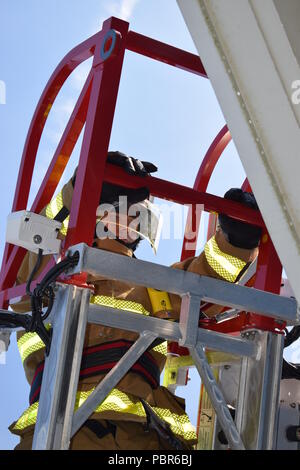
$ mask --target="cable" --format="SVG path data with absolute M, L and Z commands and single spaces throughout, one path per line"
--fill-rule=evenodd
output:
M 291 331 L 287 332 L 287 333 L 285 337 L 284 346 L 285 348 L 288 347 L 298 339 L 299 339 L 300 335 L 300 325 L 296 325 L 298 326 L 294 326 Z
M 36 263 L 28 279 L 26 286 L 26 293 L 30 296 L 32 314 L 21 314 L 9 313 L 4 311 L 0 311 L 0 326 L 11 328 L 21 327 L 27 332 L 33 332 L 37 333 L 45 345 L 45 353 L 47 357 L 50 351 L 52 331 L 45 328 L 44 321 L 50 315 L 54 302 L 55 297 L 53 285 L 56 280 L 62 273 L 66 272 L 71 268 L 77 265 L 79 260 L 79 253 L 78 251 L 73 254 L 68 256 L 63 260 L 52 268 L 50 270 L 32 292 L 31 289 L 31 284 L 41 265 L 43 253 L 43 251 L 39 250 Z M 45 296 L 48 300 L 48 306 L 47 310 L 43 315 L 43 299 Z
M 30 291 L 31 284 L 35 275 L 38 271 L 41 265 L 43 253 L 43 250 L 39 248 L 37 260 L 35 265 L 28 279 L 26 286 L 26 291 L 27 295 L 31 296 L 32 294 L 31 289 Z
M 300 380 L 300 365 L 298 364 L 290 363 L 284 359 L 283 358 L 282 373 L 282 379 L 293 379 Z
M 40 316 L 43 322 L 50 314 L 53 306 L 55 296 L 54 291 L 52 285 L 59 276 L 63 273 L 67 271 L 78 263 L 79 259 L 79 253 L 75 252 L 72 256 L 70 255 L 52 268 L 50 270 L 45 276 L 41 282 L 41 283 L 37 285 L 33 292 L 31 297 L 32 305 L 33 322 L 34 324 L 37 315 L 41 315 Z M 47 297 L 49 301 L 47 310 L 43 316 L 42 311 L 43 297 Z
M 48 289 L 48 293 L 45 293 L 46 297 L 48 297 L 49 301 L 47 311 L 42 316 L 42 321 L 45 321 L 48 317 L 51 312 L 54 303 L 54 299 L 55 297 L 53 289 L 51 288 L 52 289 Z
M 300 380 L 300 364 L 297 364 L 291 363 L 287 361 L 283 358 L 282 373 L 282 379 L 293 379 Z M 284 348 L 288 347 L 300 338 L 300 325 L 297 325 L 293 327 L 291 331 L 286 330 L 286 334 L 284 342 Z

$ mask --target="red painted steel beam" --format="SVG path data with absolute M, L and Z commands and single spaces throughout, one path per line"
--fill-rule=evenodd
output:
M 28 133 L 22 157 L 15 196 L 13 204 L 12 211 L 16 211 L 24 209 L 27 205 L 31 182 L 37 152 L 41 136 L 50 111 L 58 93 L 65 82 L 74 69 L 81 63 L 93 55 L 95 49 L 95 45 L 103 33 L 98 33 L 93 36 L 69 52 L 60 63 L 55 70 L 50 78 L 40 99 L 33 117 Z
M 254 286 L 256 288 L 267 292 L 271 292 L 279 295 L 281 286 L 282 274 L 282 265 L 269 235 L 265 229 L 260 244 L 259 254 L 257 262 L 257 268 Z M 264 330 L 275 331 L 278 327 L 278 322 L 269 318 L 250 313 L 247 316 L 247 322 L 248 328 L 258 328 Z M 281 328 L 285 328 L 285 323 L 281 323 Z
M 26 209 L 37 152 L 42 133 L 51 108 L 61 88 L 74 69 L 81 63 L 93 55 L 97 39 L 101 36 L 101 32 L 96 34 L 71 50 L 62 60 L 56 68 L 49 80 L 40 98 L 29 128 L 24 148 L 19 172 L 17 181 L 15 194 L 12 208 L 12 212 Z M 11 245 L 6 244 L 2 261 L 0 284 L 0 289 L 4 287 L 5 274 L 10 267 L 5 267 L 11 254 L 16 255 L 16 248 Z M 18 251 L 17 263 L 20 263 L 25 252 Z M 14 260 L 11 257 L 10 266 Z
M 247 178 L 246 178 L 244 182 L 243 183 L 242 188 L 241 188 L 243 191 L 252 192 L 252 189 Z
M 90 73 L 80 95 L 63 134 L 57 148 L 37 195 L 30 210 L 33 212 L 39 213 L 51 199 L 60 180 L 83 127 L 85 122 L 89 100 L 92 80 L 92 73 Z M 25 255 L 26 251 L 18 246 L 14 246 L 8 259 L 5 268 L 2 268 L 0 285 L 3 290 L 12 284 L 16 278 L 18 270 Z
M 196 178 L 194 185 L 194 189 L 200 191 L 205 191 L 207 188 L 213 172 L 223 152 L 229 143 L 232 139 L 230 132 L 226 124 L 221 130 L 212 143 L 207 152 L 202 162 Z
M 217 227 L 218 217 L 216 213 L 210 213 L 209 216 L 208 225 L 206 241 L 210 240 L 211 237 L 214 236 Z
M 153 196 L 154 196 L 181 204 L 204 204 L 205 211 L 211 211 L 219 213 L 224 213 L 236 219 L 262 227 L 265 227 L 264 222 L 259 212 L 234 201 L 224 199 L 220 197 L 207 193 L 195 191 L 194 189 L 164 180 L 150 176 L 145 178 L 127 175 L 123 170 L 112 165 L 107 165 L 105 172 L 105 181 L 115 184 L 122 185 L 129 188 L 139 188 L 143 186 L 147 186 Z
M 120 80 L 125 51 L 125 45 L 129 24 L 115 18 L 111 18 L 103 23 L 103 36 L 96 46 L 93 65 L 94 75 L 81 152 L 72 202 L 69 225 L 65 242 L 64 249 L 83 241 L 91 245 L 94 237 L 96 210 L 98 206 L 104 178 L 104 172 L 112 127 Z M 108 47 L 113 47 L 111 58 L 103 59 L 104 44 L 102 38 L 106 37 L 114 29 L 118 34 L 112 33 L 114 38 L 111 42 L 107 41 Z M 114 40 L 116 41 L 113 48 Z
M 91 71 L 87 78 L 84 86 L 62 136 L 56 150 L 36 197 L 31 208 L 32 213 L 33 212 L 39 213 L 51 199 L 53 196 L 65 169 L 85 123 L 90 96 L 93 76 Z
M 194 183 L 193 190 L 201 192 L 206 192 L 212 174 L 224 150 L 231 140 L 231 135 L 226 124 L 216 137 L 207 152 L 202 162 Z M 181 256 L 182 261 L 190 257 L 195 256 L 197 242 L 201 218 L 201 211 L 197 211 L 195 206 L 192 206 L 188 212 L 182 251 Z M 195 234 L 195 236 L 192 240 L 189 235 L 191 232 Z
M 20 285 L 5 289 L 0 292 L 0 302 L 1 308 L 7 309 L 9 304 L 9 301 L 16 298 L 25 296 L 26 294 L 26 283 Z M 51 268 L 55 265 L 55 261 L 54 258 L 52 258 L 38 278 L 34 281 L 33 281 L 31 285 L 31 286 L 33 290 L 36 286 L 43 278 Z
M 129 30 L 126 41 L 126 49 L 150 58 L 187 71 L 201 76 L 208 79 L 205 69 L 198 55 L 196 55 L 177 48 L 134 32 Z

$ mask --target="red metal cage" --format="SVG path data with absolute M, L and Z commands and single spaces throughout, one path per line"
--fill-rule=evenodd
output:
M 70 51 L 58 65 L 47 84 L 38 104 L 30 126 L 25 144 L 14 197 L 12 212 L 26 209 L 38 147 L 45 124 L 54 102 L 64 83 L 75 68 L 88 58 L 93 57 L 92 67 L 30 210 L 37 213 L 51 200 L 82 130 L 85 126 L 70 216 L 68 232 L 63 246 L 64 250 L 73 245 L 83 241 L 91 246 L 93 240 L 95 216 L 103 181 L 114 183 L 133 188 L 145 185 L 145 179 L 130 176 L 120 169 L 106 163 L 125 51 L 128 50 L 198 75 L 207 79 L 207 74 L 198 56 L 144 36 L 129 30 L 129 23 L 113 17 L 104 22 L 102 30 Z M 261 245 L 256 276 L 253 284 L 256 288 L 276 293 L 280 290 L 282 267 L 259 212 L 246 208 L 240 204 L 206 193 L 207 186 L 216 164 L 231 138 L 226 125 L 213 142 L 202 163 L 193 188 L 187 187 L 154 177 L 147 177 L 147 185 L 152 195 L 178 203 L 192 205 L 188 218 L 188 225 L 193 222 L 193 212 L 196 204 L 203 204 L 206 212 L 225 213 L 237 219 L 264 227 L 264 234 Z M 0 308 L 7 308 L 10 300 L 25 294 L 25 285 L 15 286 L 16 276 L 25 254 L 25 249 L 6 244 L 3 257 L 0 281 Z M 222 323 L 221 331 L 239 331 L 244 327 L 254 326 L 273 331 L 278 327 L 273 320 L 248 313 L 239 317 L 238 321 Z M 183 244 L 182 259 L 194 255 L 194 251 L 186 248 L 186 238 Z

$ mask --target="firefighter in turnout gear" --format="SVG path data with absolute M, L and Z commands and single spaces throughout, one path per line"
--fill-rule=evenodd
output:
M 238 282 L 258 256 L 258 248 L 262 232 L 262 228 L 239 221 L 224 214 L 219 214 L 217 227 L 215 235 L 206 243 L 203 251 L 199 256 L 189 258 L 181 262 L 174 264 L 172 267 L 234 283 Z M 258 206 L 252 193 L 246 192 L 238 188 L 232 188 L 225 193 L 224 198 L 238 202 L 250 208 L 258 210 Z M 217 305 L 203 304 L 200 309 L 206 316 L 213 317 L 222 311 L 223 307 Z M 170 294 L 171 303 L 174 310 L 178 311 L 181 301 L 180 297 Z
M 109 450 L 172 450 L 189 450 L 197 441 L 195 431 L 186 413 L 184 400 L 174 395 L 166 388 L 160 385 L 160 376 L 166 360 L 167 343 L 155 343 L 140 358 L 94 412 L 71 440 L 70 449 Z M 155 250 L 157 246 L 157 237 L 160 227 L 160 220 L 157 210 L 151 201 L 147 186 L 132 190 L 107 183 L 103 183 L 100 205 L 95 218 L 95 247 L 125 256 L 132 257 L 141 239 L 147 239 Z M 231 231 L 233 219 L 223 216 L 220 220 L 220 226 L 215 236 L 209 241 L 201 255 L 177 264 L 173 267 L 214 277 L 235 283 L 257 255 L 260 233 L 258 228 L 255 241 L 246 245 L 243 237 L 233 236 Z M 136 340 L 139 335 L 127 331 L 88 323 L 86 333 L 75 407 L 79 407 Z M 112 307 L 140 315 L 150 315 L 178 322 L 180 308 L 180 297 L 139 286 L 133 286 L 124 282 L 89 276 L 88 281 L 95 289 L 90 303 Z M 30 385 L 29 408 L 10 427 L 11 432 L 20 436 L 21 440 L 16 449 L 31 449 L 44 365 L 44 344 L 36 333 L 18 333 L 18 345 L 26 376 Z M 66 235 L 76 173 L 59 194 L 42 210 L 42 215 L 62 222 L 61 237 Z M 138 161 L 119 152 L 109 152 L 107 162 L 120 166 L 131 175 L 146 176 L 158 169 L 152 163 Z M 17 284 L 26 282 L 36 263 L 37 255 L 28 252 L 18 273 Z M 252 195 L 246 196 L 242 191 L 237 197 L 237 189 L 229 197 L 254 207 L 255 201 Z M 28 297 L 11 306 L 15 312 L 22 313 L 30 310 Z M 39 275 L 49 262 L 50 256 L 44 256 L 35 277 Z M 124 197 L 127 196 L 128 212 L 123 211 Z M 215 315 L 213 309 L 207 314 Z M 136 218 L 136 213 L 144 216 Z

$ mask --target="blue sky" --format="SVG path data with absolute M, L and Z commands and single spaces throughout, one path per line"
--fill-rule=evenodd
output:
M 30 122 L 40 96 L 51 74 L 59 62 L 68 51 L 100 29 L 103 20 L 113 15 L 129 21 L 131 30 L 195 53 L 195 48 L 175 0 L 87 0 L 53 0 L 49 1 L 31 0 L 2 0 L 0 10 L 1 23 L 0 38 L 0 80 L 6 84 L 6 104 L 0 104 L 0 212 L 0 248 L 2 253 L 4 246 L 6 218 L 10 212 L 23 148 Z M 127 51 L 122 77 L 110 147 L 111 150 L 119 150 L 143 160 L 153 161 L 159 168 L 158 177 L 189 186 L 193 185 L 196 174 L 207 149 L 225 122 L 209 81 L 202 78 L 134 54 Z M 11 449 L 19 442 L 7 429 L 8 425 L 18 417 L 28 405 L 29 387 L 25 379 L 14 336 L 4 365 L 0 365 L 0 449 Z M 83 64 L 69 79 L 51 112 L 40 145 L 32 186 L 31 201 L 37 190 L 82 86 L 90 64 Z M 244 172 L 232 142 L 217 167 L 208 191 L 221 196 L 230 187 L 240 185 L 244 178 Z M 137 251 L 140 258 L 168 265 L 180 259 L 182 240 L 162 240 L 156 259 L 147 245 Z M 188 404 L 187 409 L 194 425 L 196 423 L 199 383 L 196 372 L 192 371 L 188 388 L 178 390 L 178 394 L 187 398 Z M 78 144 L 64 176 L 65 182 L 78 162 L 79 148 Z M 205 227 L 203 226 L 199 248 L 203 245 Z

